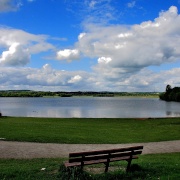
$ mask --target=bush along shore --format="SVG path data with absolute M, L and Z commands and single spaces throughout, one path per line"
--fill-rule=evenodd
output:
M 171 88 L 171 86 L 169 85 L 166 86 L 166 91 L 165 92 L 160 94 L 159 97 L 161 100 L 169 101 L 173 101 L 180 102 L 180 87 L 177 87 Z

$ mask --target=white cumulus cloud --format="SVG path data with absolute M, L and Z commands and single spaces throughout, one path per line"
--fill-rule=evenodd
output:
M 78 42 L 75 43 L 75 47 L 71 49 L 66 49 L 58 51 L 57 58 L 61 60 L 68 60 L 68 61 L 79 58 L 81 53 L 81 57 L 97 59 L 97 63 L 92 68 L 92 73 L 89 73 L 88 78 L 85 78 L 79 74 L 84 79 L 79 79 L 77 73 L 66 80 L 72 85 L 75 82 L 79 81 L 79 89 L 83 89 L 81 85 L 87 84 L 94 89 L 102 90 L 133 91 L 141 91 L 142 89 L 146 91 L 162 90 L 168 83 L 178 87 L 179 83 L 179 75 L 175 73 L 179 72 L 179 68 L 166 71 L 162 71 L 158 73 L 148 70 L 148 67 L 154 66 L 159 67 L 165 64 L 179 62 L 180 58 L 180 16 L 178 13 L 177 7 L 172 6 L 166 11 L 160 11 L 159 16 L 152 21 L 146 21 L 139 24 L 129 26 L 121 25 L 112 25 L 106 26 L 95 24 L 86 24 L 84 32 L 80 33 L 78 37 Z
M 52 68 L 49 64 L 45 64 L 42 68 L 38 69 L 39 68 L 33 68 L 27 67 L 23 68 L 11 67 L 7 67 L 5 68 L 0 66 L 0 78 L 1 90 L 4 89 L 27 89 L 51 91 L 60 91 L 79 90 L 80 87 L 80 89 L 85 90 L 90 89 L 90 88 L 92 84 L 90 83 L 85 84 L 87 83 L 85 82 L 90 82 L 89 78 L 90 74 L 86 72 L 80 71 L 71 71 L 57 70 Z M 88 81 L 84 82 L 83 83 L 83 79 L 84 78 Z
M 86 57 L 97 58 L 99 62 L 107 62 L 107 59 L 102 61 L 102 57 L 107 57 L 112 60 L 102 67 L 114 72 L 113 68 L 120 69 L 117 73 L 123 69 L 130 72 L 134 69 L 134 72 L 143 68 L 153 65 L 158 66 L 165 63 L 169 63 L 174 62 L 180 59 L 180 16 L 176 7 L 172 5 L 168 11 L 163 11 L 160 13 L 158 18 L 154 19 L 154 21 L 147 21 L 140 24 L 129 26 L 116 25 L 107 27 L 103 26 L 92 25 L 88 26 L 88 31 L 79 35 L 79 40 L 76 44 L 76 48 Z M 101 72 L 105 71 L 107 70 L 100 68 Z M 96 66 L 99 67 L 99 64 Z
M 0 57 L 0 63 L 4 65 L 10 65 L 14 66 L 18 65 L 22 66 L 20 65 L 26 65 L 30 60 L 30 56 L 28 50 L 29 49 L 25 49 L 18 43 L 12 43 L 14 44 L 10 44 L 12 45 L 10 46 L 8 51 L 4 51 L 2 54 L 2 57 Z
M 105 91 L 103 90 L 112 91 L 164 91 L 167 84 L 171 84 L 172 87 L 176 86 L 180 86 L 180 81 L 179 76 L 180 72 L 180 68 L 176 68 L 169 70 L 165 70 L 158 72 L 154 72 L 145 68 L 135 73 L 124 73 L 124 75 L 121 71 L 117 77 L 117 72 L 113 73 L 107 71 L 106 78 L 102 76 L 101 72 L 93 73 L 95 72 L 90 73 L 81 71 L 65 71 L 53 69 L 49 64 L 45 64 L 41 69 L 33 68 L 25 68 L 7 67 L 5 68 L 0 66 L 0 78 L 1 90 L 6 89 L 31 89 L 35 90 L 56 91 L 90 91 L 88 90 L 97 91 Z
M 85 27 L 83 32 L 79 34 L 78 39 L 74 47 L 59 50 L 56 54 L 56 59 L 70 61 L 79 59 L 83 56 L 85 60 L 93 60 L 92 66 L 92 71 L 87 72 L 83 71 L 68 71 L 53 69 L 49 64 L 45 64 L 42 68 L 23 68 L 11 67 L 26 65 L 30 60 L 31 55 L 40 53 L 44 51 L 54 50 L 55 48 L 52 44 L 48 43 L 48 36 L 31 34 L 22 30 L 0 27 L 0 79 L 1 89 L 29 89 L 40 90 L 63 91 L 89 90 L 100 91 L 163 91 L 168 83 L 173 87 L 180 86 L 180 68 L 173 68 L 169 70 L 164 70 L 157 72 L 148 69 L 152 66 L 159 67 L 173 63 L 179 62 L 180 58 L 180 16 L 176 7 L 172 5 L 169 10 L 160 12 L 158 17 L 151 21 L 147 21 L 134 25 L 104 25 L 84 23 Z M 107 0 L 97 1 L 90 0 L 88 5 L 93 9 L 103 3 L 107 6 Z
M 101 57 L 99 58 L 98 59 L 98 63 L 103 63 L 107 64 L 111 61 L 113 60 L 109 57 Z
M 75 49 L 63 49 L 65 50 L 61 50 L 57 52 L 57 59 L 60 60 L 66 60 L 71 61 L 72 60 L 76 60 L 80 58 L 80 55 L 79 50 Z
M 68 82 L 69 83 L 76 83 L 82 80 L 82 77 L 79 75 L 75 75 L 75 76 L 71 78 Z
M 18 65 L 26 65 L 30 60 L 31 54 L 36 54 L 45 51 L 47 51 L 54 48 L 51 44 L 47 42 L 48 37 L 44 35 L 35 35 L 21 30 L 8 28 L 2 27 L 0 27 L 0 46 L 2 50 L 0 48 L 0 65 L 14 66 Z

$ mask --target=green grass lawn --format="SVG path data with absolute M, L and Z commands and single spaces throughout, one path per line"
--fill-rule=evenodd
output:
M 156 118 L 150 119 L 133 119 L 111 118 L 50 118 L 38 118 L 16 117 L 0 117 L 0 138 L 4 138 L 9 141 L 24 141 L 33 142 L 66 143 L 115 143 L 124 143 L 147 142 L 163 141 L 174 140 L 180 140 L 180 118 L 164 118 L 160 119 Z
M 117 180 L 121 179 L 126 180 L 159 180 L 180 180 L 180 153 L 168 153 L 170 154 L 165 154 L 143 155 L 139 156 L 139 159 L 132 161 L 131 172 L 127 173 L 127 175 L 122 167 L 125 167 L 127 163 L 125 162 L 112 163 L 110 166 L 121 168 L 120 170 L 116 170 L 112 172 L 104 173 L 98 171 L 98 175 L 88 171 L 83 172 L 76 170 L 71 170 L 71 174 L 61 165 L 64 159 L 36 159 L 28 160 L 30 159 L 25 160 L 5 159 L 0 159 L 0 179 L 5 180 L 50 180 L 48 179 L 54 180 L 58 179 L 62 180 L 66 180 L 70 179 L 75 180 L 85 180 L 83 179 L 90 180 Z M 40 169 L 45 168 L 45 171 Z M 96 167 L 95 165 L 92 169 Z
M 159 141 L 176 140 L 180 140 L 180 118 L 164 118 L 160 119 L 156 118 L 150 119 L 124 119 L 118 118 L 114 119 L 110 118 L 105 119 L 75 118 L 38 118 L 16 117 L 0 117 L 0 137 L 10 141 L 22 141 L 58 143 L 124 143 L 147 142 Z M 42 179 L 40 180 L 59 179 L 64 180 L 69 179 L 76 180 L 74 179 L 83 180 L 117 180 L 121 179 L 130 180 L 148 180 L 152 179 L 167 180 L 180 180 L 180 153 L 170 153 L 167 154 L 140 155 L 138 160 L 133 160 L 132 165 L 131 172 L 127 173 L 122 169 L 107 173 L 108 174 L 103 173 L 93 174 L 87 171 L 83 172 L 76 170 L 68 171 L 62 166 L 63 158 L 55 159 L 28 159 L 24 160 L 6 159 L 0 159 L 0 179 L 5 180 L 31 180 Z M 127 162 L 117 162 L 110 165 L 114 167 L 125 167 Z M 94 166 L 92 168 L 98 168 L 102 165 Z M 45 167 L 45 171 L 41 169 Z

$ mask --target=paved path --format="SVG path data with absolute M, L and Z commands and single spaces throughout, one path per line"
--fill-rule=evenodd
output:
M 144 146 L 143 153 L 144 154 L 166 153 L 175 152 L 180 152 L 180 140 L 172 141 L 155 142 L 149 143 L 144 143 L 122 144 L 64 144 L 44 143 L 40 143 L 20 142 L 16 142 L 6 141 L 0 140 L 0 158 L 10 158 L 21 159 L 42 158 L 49 158 L 64 157 L 68 157 L 68 154 L 71 152 L 87 151 L 92 150 L 108 149 L 117 148 L 127 147 L 131 146 L 142 145 Z

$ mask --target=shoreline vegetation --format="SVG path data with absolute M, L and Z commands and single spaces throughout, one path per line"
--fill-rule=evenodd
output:
M 159 97 L 161 100 L 169 101 L 173 101 L 180 102 L 180 87 L 177 87 L 171 88 L 171 86 L 169 85 L 166 86 L 166 91 L 165 92 L 160 94 Z
M 23 90 L 1 90 L 0 93 L 0 97 L 74 97 L 78 96 L 101 97 L 111 97 L 126 96 L 148 97 L 159 97 L 160 92 L 113 92 L 103 91 L 99 92 L 91 91 L 81 91 L 69 92 L 59 91 L 55 92 L 47 91 L 41 91 Z

